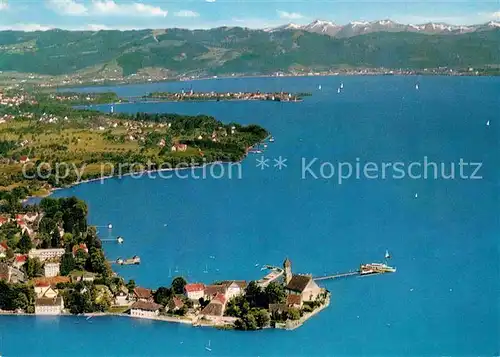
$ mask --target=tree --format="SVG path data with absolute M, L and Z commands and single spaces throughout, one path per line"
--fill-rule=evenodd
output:
M 288 319 L 293 320 L 299 320 L 301 316 L 299 310 L 294 308 L 290 308 L 288 312 Z
M 72 253 L 66 252 L 61 258 L 61 262 L 60 269 L 61 275 L 65 276 L 75 269 L 76 264 L 73 256 Z
M 171 284 L 171 287 L 174 293 L 177 294 L 183 294 L 184 292 L 184 288 L 187 283 L 185 279 L 182 277 L 178 277 L 174 278 Z
M 30 279 L 34 277 L 41 276 L 42 274 L 42 265 L 39 259 L 37 258 L 28 258 L 23 266 L 24 269 L 28 278 L 30 278 Z
M 164 305 L 164 306 L 168 304 L 173 296 L 172 289 L 164 287 L 160 287 L 155 291 L 154 296 L 154 301 L 158 304 Z
M 257 323 L 255 317 L 252 313 L 247 313 L 249 314 L 244 315 L 242 319 L 246 330 L 256 330 L 257 328 Z
M 267 304 L 273 304 L 282 303 L 285 301 L 286 297 L 285 291 L 283 285 L 279 284 L 275 282 L 271 282 L 264 290 L 264 292 L 267 302 Z
M 74 256 L 75 264 L 76 269 L 81 270 L 83 270 L 85 266 L 88 257 L 88 253 L 84 252 L 86 251 L 82 249 L 77 249 Z
M 256 323 L 258 328 L 263 328 L 268 326 L 270 322 L 270 317 L 268 311 L 264 309 L 259 309 L 253 313 L 254 317 L 255 317 Z
M 246 298 L 249 303 L 251 307 L 257 307 L 259 306 L 264 307 L 265 303 L 263 303 L 263 294 L 262 289 L 255 281 L 251 281 L 248 285 L 246 289 Z
M 104 254 L 101 250 L 94 247 L 93 246 L 90 250 L 90 254 L 89 258 L 90 264 L 89 270 L 96 273 L 103 274 L 103 276 L 106 271 L 106 265 L 107 263 Z
M 135 280 L 131 279 L 130 279 L 128 283 L 127 282 L 126 286 L 129 292 L 131 292 L 135 289 L 136 285 Z
M 21 236 L 21 238 L 18 244 L 19 251 L 23 254 L 25 254 L 29 252 L 29 251 L 32 247 L 32 243 L 31 239 L 27 233 L 25 231 Z
M 51 234 L 51 244 L 50 242 L 51 247 L 55 248 L 59 248 L 60 246 L 61 237 L 60 234 L 59 229 L 55 229 Z

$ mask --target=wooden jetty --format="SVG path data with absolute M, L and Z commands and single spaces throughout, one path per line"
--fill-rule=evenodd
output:
M 330 280 L 342 278 L 353 276 L 360 275 L 360 271 L 352 271 L 343 273 L 338 273 L 331 275 L 327 275 L 318 277 L 314 277 L 313 280 L 315 281 Z

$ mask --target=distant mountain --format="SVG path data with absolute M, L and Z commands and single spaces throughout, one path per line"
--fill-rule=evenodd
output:
M 303 27 L 304 30 L 309 32 L 334 36 L 342 29 L 342 26 L 334 24 L 333 22 L 317 20 L 316 20 L 311 23 Z
M 417 26 L 401 25 L 388 20 L 373 22 L 354 22 L 342 27 L 330 22 L 316 21 L 306 26 L 288 25 L 284 27 L 266 30 L 254 30 L 237 27 L 225 27 L 203 30 L 170 29 L 125 31 L 69 31 L 57 30 L 30 32 L 0 31 L 0 71 L 10 71 L 50 75 L 83 74 L 97 78 L 134 75 L 143 71 L 160 71 L 162 76 L 245 74 L 266 74 L 282 71 L 298 70 L 302 71 L 325 70 L 336 68 L 394 68 L 417 69 L 443 67 L 462 68 L 488 66 L 498 66 L 500 62 L 500 26 L 496 23 L 489 23 L 469 29 L 436 24 L 429 24 Z
M 381 20 L 369 22 L 358 21 L 349 23 L 345 25 L 338 25 L 328 21 L 316 20 L 311 23 L 306 25 L 289 24 L 267 30 L 271 32 L 283 30 L 300 30 L 327 35 L 337 38 L 347 38 L 377 32 L 413 32 L 425 34 L 460 34 L 481 31 L 487 31 L 500 27 L 500 23 L 491 21 L 485 24 L 466 26 L 456 25 L 451 25 L 443 23 L 429 23 L 417 25 L 409 24 L 403 24 L 395 22 L 391 20 Z

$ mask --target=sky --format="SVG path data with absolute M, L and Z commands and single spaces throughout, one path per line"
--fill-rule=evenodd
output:
M 209 28 L 223 26 L 237 26 L 255 28 L 273 27 L 288 23 L 306 24 L 318 19 L 330 21 L 339 24 L 345 24 L 352 21 L 370 21 L 388 19 L 403 23 L 419 24 L 429 22 L 444 22 L 449 24 L 462 25 L 485 23 L 491 21 L 500 21 L 500 0 L 464 0 L 448 1 L 422 0 L 418 1 L 386 0 L 237 0 L 0 0 L 0 30 L 20 30 L 31 31 L 58 28 L 72 30 L 90 30 L 113 29 L 124 30 L 150 28 Z

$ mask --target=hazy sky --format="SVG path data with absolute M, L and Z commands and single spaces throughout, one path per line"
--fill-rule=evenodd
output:
M 370 0 L 361 1 L 349 0 L 338 1 L 334 0 L 185 0 L 6 0 L 0 0 L 0 29 L 32 30 L 53 28 L 74 29 L 122 29 L 179 27 L 188 28 L 205 28 L 221 26 L 244 26 L 254 28 L 270 27 L 292 22 L 302 24 L 318 19 L 327 20 L 340 24 L 344 24 L 353 21 L 368 21 L 386 19 L 407 23 L 444 22 L 452 24 L 473 24 L 491 21 L 500 21 L 500 0 L 488 0 L 436 1 L 424 0 L 416 1 L 380 0 L 376 1 Z

